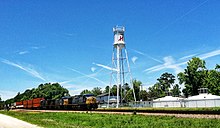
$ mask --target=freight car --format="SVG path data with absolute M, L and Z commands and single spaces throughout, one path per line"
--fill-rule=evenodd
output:
M 91 94 L 86 94 L 84 95 L 80 95 L 70 96 L 62 97 L 61 99 L 57 99 L 51 100 L 53 99 L 36 98 L 31 100 L 26 100 L 18 102 L 16 102 L 16 108 L 34 109 L 62 109 L 85 110 L 90 110 L 98 108 L 98 103 L 97 105 L 96 98 Z
M 16 108 L 22 108 L 22 107 L 26 109 L 39 109 L 41 106 L 41 104 L 40 104 L 43 99 L 44 101 L 44 98 L 34 98 L 36 99 L 22 101 L 20 102 L 16 102 Z

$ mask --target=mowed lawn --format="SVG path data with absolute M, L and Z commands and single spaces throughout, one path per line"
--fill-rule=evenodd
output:
M 220 128 L 220 120 L 218 119 L 206 119 L 184 118 L 178 118 L 170 116 L 152 116 L 136 115 L 132 115 L 110 114 L 103 114 L 87 113 L 59 112 L 22 112 L 8 111 L 10 112 L 4 111 L 0 111 L 0 113 L 12 116 L 39 126 L 47 128 L 122 128 L 120 127 L 127 128 Z

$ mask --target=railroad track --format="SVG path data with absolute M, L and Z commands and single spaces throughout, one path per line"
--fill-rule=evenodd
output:
M 179 118 L 201 118 L 216 119 L 220 119 L 220 114 L 216 114 L 206 113 L 205 114 L 200 112 L 200 113 L 179 112 L 163 111 L 154 111 L 132 110 L 121 111 L 117 110 L 113 111 L 114 110 L 97 110 L 91 111 L 69 110 L 39 110 L 21 109 L 15 109 L 11 111 L 28 112 L 65 112 L 82 113 L 91 113 L 108 114 L 124 114 L 137 115 L 154 116 L 173 116 Z
M 118 108 L 120 109 L 98 109 L 93 111 L 97 111 L 112 112 L 129 112 L 144 113 L 163 113 L 178 114 L 205 114 L 209 115 L 212 114 L 216 115 L 220 115 L 220 111 L 208 110 L 190 110 L 174 109 L 122 109 Z

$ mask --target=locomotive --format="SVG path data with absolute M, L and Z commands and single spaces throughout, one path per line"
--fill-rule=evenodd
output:
M 84 94 L 84 95 L 66 96 L 59 99 L 53 99 L 35 98 L 30 100 L 26 100 L 18 102 L 16 102 L 15 108 L 33 109 L 58 109 L 79 110 L 93 110 L 99 107 L 96 101 L 96 96 L 95 98 L 93 94 Z

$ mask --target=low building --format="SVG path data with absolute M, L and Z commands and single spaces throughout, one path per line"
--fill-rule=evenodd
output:
M 167 96 L 153 100 L 153 107 L 183 107 L 184 106 L 183 99 L 184 98 L 170 96 Z
M 131 107 L 153 107 L 153 102 L 151 101 L 138 101 L 136 102 L 129 102 L 128 106 Z
M 185 104 L 185 107 L 220 107 L 220 96 L 209 94 L 208 93 L 208 89 L 206 88 L 202 88 L 200 89 L 199 90 L 199 95 L 189 97 L 184 100 Z
M 117 96 L 114 96 L 110 95 L 110 98 L 108 93 L 104 93 L 102 94 L 97 96 L 96 99 L 99 104 L 99 107 L 107 107 L 108 103 L 108 97 L 109 99 L 109 105 L 110 107 L 114 107 L 117 102 Z M 119 98 L 120 100 L 120 97 Z

